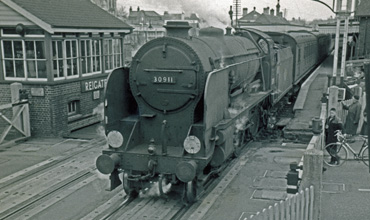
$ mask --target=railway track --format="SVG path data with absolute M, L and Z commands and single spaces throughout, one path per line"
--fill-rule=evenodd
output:
M 249 147 L 244 147 L 240 157 L 232 160 L 219 175 L 219 178 L 215 178 L 208 182 L 203 193 L 199 197 L 199 201 L 191 205 L 185 205 L 178 194 L 169 192 L 166 198 L 158 197 L 159 193 L 149 190 L 145 193 L 141 193 L 136 199 L 126 196 L 121 186 L 110 192 L 105 190 L 108 186 L 107 176 L 102 177 L 95 169 L 95 159 L 100 153 L 105 140 L 100 140 L 86 144 L 83 148 L 73 150 L 63 155 L 50 159 L 1 179 L 0 180 L 0 219 L 81 219 L 85 220 L 102 219 L 108 220 L 119 219 L 162 219 L 166 220 L 199 219 L 211 208 L 213 203 L 246 162 Z M 69 210 L 65 213 L 57 213 L 61 210 Z M 80 197 L 82 201 L 73 201 Z M 158 191 L 158 186 L 152 188 Z
M 30 219 L 38 213 L 46 209 L 97 178 L 94 171 L 94 157 L 101 151 L 101 147 L 106 140 L 99 140 L 77 149 L 74 149 L 61 156 L 55 157 L 20 171 L 4 178 L 0 179 L 0 219 Z
M 98 212 L 93 212 L 82 219 L 107 219 L 111 220 L 115 219 L 119 220 L 128 219 L 142 220 L 151 219 L 172 220 L 189 219 L 201 219 L 203 215 L 211 208 L 213 203 L 222 192 L 233 179 L 233 178 L 239 171 L 246 161 L 246 156 L 242 156 L 231 161 L 220 174 L 219 178 L 215 178 L 211 180 L 206 184 L 205 189 L 201 195 L 200 193 L 198 202 L 191 205 L 184 204 L 181 198 L 179 198 L 178 194 L 174 194 L 168 193 L 166 198 L 156 196 L 160 193 L 158 192 L 154 195 L 141 194 L 136 199 L 127 198 L 123 204 L 110 213 L 109 212 L 112 208 L 104 204 L 106 211 L 100 210 L 101 206 Z M 112 205 L 117 198 L 112 198 L 112 201 L 106 202 Z M 242 153 L 247 153 L 248 149 L 246 146 Z M 107 214 L 100 213 L 105 211 Z

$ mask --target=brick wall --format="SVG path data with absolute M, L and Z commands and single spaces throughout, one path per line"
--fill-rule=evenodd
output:
M 11 103 L 11 96 L 10 85 L 2 84 L 0 84 L 0 105 L 7 104 Z M 6 118 L 11 119 L 12 117 L 12 108 L 8 108 L 10 109 L 6 109 L 0 110 L 0 113 L 4 115 Z M 0 117 L 0 135 L 2 134 L 7 125 L 9 125 L 4 119 Z
M 103 102 L 103 89 L 100 90 L 100 99 L 93 100 L 93 91 L 85 92 L 81 92 L 81 85 L 80 81 L 72 82 L 54 85 L 28 85 L 23 84 L 23 89 L 27 90 L 30 106 L 30 113 L 31 135 L 34 136 L 41 136 L 45 137 L 54 136 L 62 136 L 67 134 L 71 131 L 100 121 L 100 117 L 96 115 L 93 115 L 93 111 L 99 104 Z M 73 101 L 74 100 L 80 100 L 79 113 L 81 117 L 75 120 L 68 122 L 68 102 Z M 4 84 L 0 84 L 0 104 L 6 104 L 11 102 L 10 85 Z M 31 94 L 31 88 L 36 88 L 43 89 L 44 94 L 39 96 Z M 5 126 L 1 122 L 3 120 L 0 120 L 0 128 Z M 10 115 L 12 114 L 10 110 Z

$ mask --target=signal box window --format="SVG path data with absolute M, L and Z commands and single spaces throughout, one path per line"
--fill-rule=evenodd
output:
M 47 76 L 46 71 L 46 65 L 45 46 L 43 41 L 17 40 L 2 40 L 3 54 L 3 62 L 5 77 L 5 79 L 14 80 L 14 79 L 27 80 L 33 79 L 37 80 L 46 81 Z
M 77 52 L 78 50 L 77 45 L 77 41 L 75 40 L 65 40 L 63 41 L 59 40 L 54 40 L 56 41 L 52 41 L 53 57 L 53 70 L 54 78 L 57 79 L 74 78 L 78 77 L 78 71 Z

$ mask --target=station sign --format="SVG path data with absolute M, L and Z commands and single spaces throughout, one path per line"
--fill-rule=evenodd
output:
M 93 79 L 81 81 L 81 92 L 87 92 L 99 90 L 104 89 L 106 87 L 107 79 L 103 78 L 104 79 Z

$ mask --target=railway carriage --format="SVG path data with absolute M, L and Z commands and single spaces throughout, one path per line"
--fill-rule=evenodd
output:
M 130 68 L 120 68 L 113 71 L 109 76 L 105 93 L 105 124 L 108 146 L 98 158 L 96 164 L 99 172 L 110 175 L 112 189 L 122 184 L 118 174 L 123 173 L 123 186 L 126 194 L 134 194 L 150 186 L 152 181 L 159 181 L 159 192 L 163 193 L 163 184 L 171 184 L 173 189 L 183 190 L 185 202 L 193 202 L 211 176 L 218 173 L 232 156 L 237 156 L 245 142 L 254 138 L 261 126 L 267 122 L 266 117 L 271 110 L 318 62 L 318 40 L 314 35 L 307 33 L 266 33 L 256 30 L 238 30 L 233 36 L 229 31 L 225 36 L 221 29 L 211 27 L 200 30 L 199 37 L 188 36 L 189 25 L 184 22 L 170 22 L 166 25 L 168 36 L 152 40 L 140 48 L 133 60 Z

